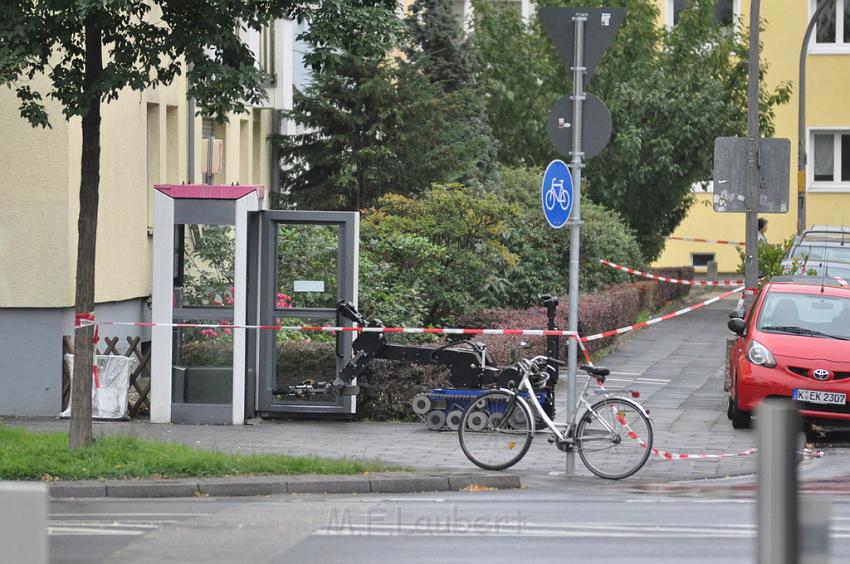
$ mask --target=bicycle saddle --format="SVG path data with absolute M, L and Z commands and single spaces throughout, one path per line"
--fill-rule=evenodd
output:
M 598 377 L 604 377 L 610 374 L 610 370 L 606 368 L 587 365 L 580 366 L 580 368 L 589 374 Z

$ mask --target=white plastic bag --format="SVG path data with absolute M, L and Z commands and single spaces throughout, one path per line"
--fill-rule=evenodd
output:
M 127 403 L 130 375 L 139 366 L 136 358 L 117 355 L 95 355 L 98 368 L 98 376 L 96 381 L 93 374 L 92 391 L 92 417 L 96 419 L 127 419 Z M 65 354 L 64 358 L 73 381 L 74 370 L 74 354 Z M 70 417 L 72 396 L 67 407 L 59 416 L 65 418 Z

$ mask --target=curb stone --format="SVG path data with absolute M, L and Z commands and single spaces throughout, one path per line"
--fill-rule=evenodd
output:
M 58 481 L 49 483 L 50 498 L 87 498 L 110 497 L 121 498 L 192 497 L 203 495 L 218 497 L 257 496 L 300 493 L 309 494 L 412 493 L 435 491 L 459 491 L 472 486 L 490 489 L 512 489 L 521 488 L 520 476 L 511 474 L 434 474 L 392 472 L 351 476 L 326 475 L 264 476 L 171 479 L 167 480 L 110 480 Z

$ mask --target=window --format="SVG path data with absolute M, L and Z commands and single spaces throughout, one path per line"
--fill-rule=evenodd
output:
M 817 21 L 813 37 L 812 52 L 816 53 L 843 52 L 850 52 L 850 0 L 811 0 L 810 6 L 811 16 L 824 3 L 829 4 Z
M 272 24 L 262 26 L 259 36 L 258 64 L 263 75 L 266 86 L 274 86 L 276 82 L 274 53 L 275 55 L 275 38 L 273 22 Z
M 735 28 L 740 15 L 740 0 L 716 0 L 714 20 L 725 31 L 732 32 Z M 679 24 L 682 12 L 688 9 L 689 0 L 666 0 L 665 9 L 665 23 L 668 29 L 670 29 Z
M 715 260 L 715 256 L 714 253 L 692 253 L 692 267 L 707 267 L 709 262 Z
M 159 104 L 153 103 L 146 103 L 146 164 L 147 222 L 148 233 L 152 235 L 154 207 L 154 190 L 153 185 L 161 182 L 161 151 L 160 128 L 160 113 Z
M 678 25 L 680 18 L 682 12 L 687 9 L 687 0 L 666 0 L 665 20 L 666 26 L 670 29 L 675 26 Z
M 809 161 L 810 175 L 810 188 L 816 191 L 820 189 L 850 191 L 850 130 L 844 131 L 813 131 L 810 137 L 810 157 Z

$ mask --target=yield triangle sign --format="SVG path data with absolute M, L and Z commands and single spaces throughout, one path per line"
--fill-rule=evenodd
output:
M 582 14 L 587 17 L 584 28 L 584 65 L 586 69 L 586 79 L 590 78 L 598 65 L 604 53 L 612 42 L 624 20 L 626 12 L 625 8 L 576 8 L 542 7 L 539 11 L 543 25 L 554 44 L 568 71 L 573 66 L 575 55 L 575 23 L 572 19 L 577 15 Z

